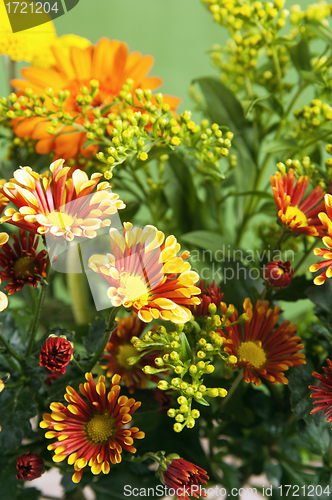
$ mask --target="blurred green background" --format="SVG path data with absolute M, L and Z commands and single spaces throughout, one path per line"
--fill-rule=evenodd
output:
M 160 91 L 166 94 L 176 95 L 183 100 L 180 110 L 193 108 L 188 93 L 188 87 L 192 79 L 199 76 L 217 74 L 210 64 L 208 51 L 214 43 L 222 44 L 226 39 L 226 31 L 212 21 L 212 17 L 199 0 L 80 0 L 79 4 L 68 13 L 59 18 L 55 19 L 54 23 L 58 36 L 69 34 L 75 34 L 87 38 L 94 43 L 100 38 L 105 36 L 111 39 L 117 39 L 127 43 L 130 51 L 139 51 L 143 54 L 152 54 L 156 61 L 150 74 L 162 77 L 164 83 Z M 0 95 L 6 95 L 8 88 L 5 75 L 4 61 L 1 61 Z

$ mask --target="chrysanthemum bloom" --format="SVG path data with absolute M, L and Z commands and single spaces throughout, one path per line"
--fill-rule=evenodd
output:
M 206 289 L 204 287 L 204 283 L 202 279 L 199 284 L 201 292 L 198 298 L 201 299 L 201 303 L 197 305 L 191 306 L 190 308 L 192 312 L 195 317 L 201 317 L 210 315 L 208 308 L 211 303 L 215 304 L 218 309 L 222 300 L 224 294 L 220 292 L 220 286 L 216 288 L 216 283 L 214 279 L 213 281 L 212 288 L 209 282 Z
M 12 85 L 21 91 L 30 88 L 38 95 L 45 93 L 45 88 L 52 87 L 55 96 L 60 91 L 69 90 L 70 96 L 64 103 L 63 111 L 69 113 L 74 117 L 80 114 L 80 108 L 77 104 L 76 97 L 82 93 L 80 89 L 84 86 L 91 90 L 90 81 L 99 80 L 99 92 L 91 103 L 91 110 L 97 108 L 101 110 L 113 102 L 114 96 L 119 94 L 127 79 L 134 81 L 131 91 L 136 102 L 135 92 L 136 88 L 147 89 L 154 89 L 163 83 L 160 78 L 147 75 L 153 63 L 153 59 L 150 55 L 144 57 L 138 52 L 128 53 L 127 45 L 118 41 L 111 41 L 103 37 L 95 46 L 90 44 L 87 48 L 83 49 L 72 46 L 69 54 L 56 46 L 52 48 L 56 63 L 52 69 L 30 68 L 24 68 L 21 73 L 25 80 L 12 80 Z M 61 134 L 50 135 L 47 131 L 50 125 L 43 117 L 17 118 L 13 122 L 14 133 L 20 137 L 29 136 L 37 141 L 36 150 L 38 154 L 45 154 L 55 150 L 55 158 L 76 158 L 79 152 L 84 158 L 98 152 L 98 146 L 94 145 L 83 148 L 86 141 L 86 133 L 69 126 L 61 127 Z M 171 110 L 175 110 L 181 100 L 170 96 L 164 96 L 164 102 L 170 105 Z M 55 109 L 51 100 L 48 96 L 44 104 L 50 110 Z M 83 125 L 84 119 L 81 115 L 75 121 Z M 88 113 L 88 120 L 94 121 L 94 114 Z M 109 125 L 109 132 L 113 129 Z M 109 107 L 106 114 L 110 112 Z
M 323 285 L 326 279 L 332 277 L 332 196 L 329 194 L 325 194 L 325 207 L 326 213 L 320 213 L 318 216 L 323 226 L 326 230 L 329 236 L 325 236 L 321 239 L 326 248 L 327 249 L 317 248 L 314 249 L 314 255 L 322 257 L 326 260 L 312 265 L 311 265 L 309 269 L 312 273 L 322 269 L 327 268 L 322 274 L 318 276 L 313 280 L 316 285 Z
M 303 200 L 304 195 L 310 180 L 309 176 L 300 176 L 296 183 L 294 169 L 289 169 L 288 173 L 282 174 L 278 171 L 270 178 L 274 196 L 278 211 L 278 217 L 285 228 L 292 232 L 314 236 L 318 236 L 322 235 L 324 229 L 317 215 L 324 210 L 324 191 L 319 185 Z
M 9 223 L 34 233 L 45 234 L 49 233 L 53 236 L 63 238 L 68 241 L 72 241 L 76 237 L 95 238 L 97 229 L 108 226 L 112 223 L 107 217 L 116 213 L 117 210 L 125 207 L 118 195 L 109 191 L 110 185 L 106 182 L 99 182 L 103 174 L 93 173 L 90 180 L 86 173 L 79 170 L 74 171 L 71 177 L 68 177 L 69 167 L 63 167 L 64 160 L 57 160 L 50 165 L 50 171 L 40 175 L 28 167 L 22 167 L 14 172 L 14 179 L 3 186 L 3 192 L 19 209 L 10 208 L 5 211 L 5 215 L 1 218 L 0 223 Z
M 86 383 L 80 385 L 80 392 L 83 398 L 71 387 L 67 385 L 65 398 L 68 403 L 67 407 L 61 403 L 51 403 L 52 414 L 44 414 L 44 420 L 39 424 L 43 428 L 52 429 L 45 434 L 46 438 L 57 438 L 58 440 L 48 446 L 48 450 L 55 450 L 54 461 L 59 462 L 67 458 L 70 465 L 74 465 L 75 472 L 71 480 L 76 483 L 80 481 L 85 467 L 89 465 L 93 474 L 103 473 L 108 474 L 110 470 L 110 462 L 113 464 L 120 463 L 122 459 L 121 454 L 123 449 L 133 453 L 137 452 L 133 445 L 133 439 L 142 439 L 145 435 L 136 427 L 129 428 L 128 424 L 132 419 L 132 415 L 139 407 L 141 403 L 125 396 L 119 396 L 121 376 L 113 375 L 111 386 L 107 395 L 105 384 L 105 376 L 100 376 L 96 386 L 91 373 L 86 373 Z
M 0 268 L 4 269 L 0 271 L 0 277 L 2 281 L 10 280 L 4 290 L 8 290 L 8 294 L 11 295 L 22 289 L 25 284 L 36 288 L 41 279 L 46 277 L 45 271 L 47 263 L 46 251 L 42 250 L 37 254 L 37 249 L 39 241 L 39 237 L 31 233 L 26 233 L 24 229 L 20 229 L 19 238 L 13 233 L 12 235 L 14 242 L 12 247 L 8 242 L 3 246 L 0 252 Z
M 175 496 L 180 500 L 189 500 L 188 494 L 197 498 L 201 496 L 195 487 L 201 483 L 206 485 L 209 478 L 207 472 L 198 466 L 181 458 L 178 459 L 173 459 L 167 469 L 168 470 L 162 472 L 163 481 L 166 487 L 175 491 Z
M 145 374 L 142 370 L 144 366 L 149 365 L 157 368 L 154 362 L 155 357 L 159 354 L 150 352 L 145 355 L 134 365 L 130 365 L 127 360 L 131 357 L 139 356 L 140 352 L 136 350 L 130 340 L 135 336 L 140 337 L 147 324 L 140 320 L 134 311 L 131 315 L 122 319 L 116 318 L 118 323 L 116 328 L 112 333 L 109 341 L 105 349 L 106 353 L 103 357 L 108 363 L 102 368 L 107 369 L 106 376 L 111 377 L 115 374 L 119 374 L 131 393 L 136 389 L 147 387 L 147 379 L 158 381 L 159 377 Z
M 321 411 L 325 411 L 324 416 L 328 416 L 327 422 L 332 422 L 332 363 L 328 358 L 327 361 L 328 367 L 322 367 L 322 368 L 326 375 L 325 376 L 316 372 L 312 372 L 312 376 L 319 380 L 319 386 L 310 385 L 309 388 L 313 391 L 310 396 L 312 398 L 316 400 L 312 403 L 316 406 L 312 409 L 310 413 L 314 414 Z
M 244 324 L 244 331 L 242 332 L 240 324 L 225 327 L 225 333 L 219 330 L 219 334 L 226 339 L 224 350 L 238 359 L 234 366 L 243 369 L 244 379 L 247 383 L 253 382 L 258 387 L 261 383 L 262 377 L 274 384 L 280 382 L 287 385 L 288 381 L 283 372 L 293 366 L 296 367 L 306 363 L 304 354 L 299 352 L 304 347 L 299 336 L 294 335 L 298 326 L 286 321 L 274 330 L 279 318 L 280 306 L 269 310 L 269 301 L 257 301 L 254 310 L 249 297 L 243 303 L 244 311 L 250 318 Z M 228 323 L 234 322 L 239 318 L 236 308 L 234 314 L 228 319 Z M 222 303 L 222 310 L 225 314 L 227 308 L 226 304 Z
M 40 365 L 45 367 L 51 371 L 59 371 L 64 374 L 67 366 L 71 360 L 73 356 L 73 346 L 71 342 L 67 340 L 65 336 L 50 335 L 46 341 L 41 349 L 39 357 L 40 359 Z
M 293 268 L 291 266 L 291 261 L 286 261 L 278 260 L 269 262 L 264 268 L 264 278 L 267 285 L 272 288 L 285 288 L 289 286 L 294 272 Z
M 35 479 L 41 476 L 43 472 L 44 467 L 44 463 L 41 457 L 35 453 L 28 452 L 19 456 L 16 462 L 16 466 L 17 472 L 16 478 L 21 481 L 30 481 Z
M 176 323 L 185 323 L 191 319 L 191 311 L 185 306 L 198 305 L 201 301 L 195 296 L 202 291 L 195 284 L 199 278 L 198 274 L 192 271 L 189 263 L 185 262 L 189 255 L 187 251 L 182 252 L 180 256 L 176 256 L 181 248 L 174 236 L 167 237 L 153 226 L 133 227 L 131 223 L 125 223 L 123 235 L 116 229 L 110 228 L 111 253 L 104 255 L 92 255 L 89 260 L 89 267 L 103 278 L 110 286 L 107 292 L 113 306 L 122 306 L 132 308 L 143 322 L 149 322 L 155 319 L 170 320 Z

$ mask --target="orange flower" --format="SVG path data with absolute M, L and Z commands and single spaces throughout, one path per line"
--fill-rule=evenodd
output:
M 332 196 L 329 194 L 325 194 L 325 205 L 326 213 L 320 213 L 318 216 L 329 236 L 325 236 L 321 239 L 323 243 L 327 249 L 317 248 L 314 249 L 314 255 L 322 257 L 326 260 L 312 265 L 311 265 L 309 269 L 311 273 L 322 269 L 327 268 L 322 274 L 318 276 L 313 280 L 316 285 L 321 285 L 325 283 L 326 279 L 332 277 Z
M 71 241 L 76 237 L 95 238 L 97 229 L 112 224 L 106 216 L 113 215 L 119 209 L 124 208 L 124 205 L 117 194 L 108 192 L 110 185 L 106 182 L 98 183 L 103 174 L 93 173 L 90 180 L 85 172 L 76 169 L 68 179 L 69 167 L 63 167 L 64 160 L 57 160 L 50 165 L 51 177 L 48 171 L 40 175 L 28 167 L 22 167 L 14 172 L 14 178 L 3 186 L 3 191 L 10 201 L 14 203 L 18 209 L 10 208 L 5 211 L 5 215 L 1 218 L 0 223 L 9 223 L 34 233 L 44 234 L 49 233 L 54 236 Z
M 131 315 L 122 319 L 116 318 L 118 323 L 116 329 L 112 332 L 111 337 L 105 349 L 106 352 L 102 359 L 107 360 L 107 365 L 102 367 L 107 370 L 106 376 L 111 377 L 115 374 L 119 374 L 131 393 L 136 389 L 147 387 L 147 378 L 158 382 L 159 376 L 147 375 L 142 371 L 143 366 L 150 365 L 157 369 L 154 360 L 158 353 L 149 352 L 142 357 L 138 362 L 133 365 L 128 364 L 127 359 L 131 357 L 139 356 L 140 354 L 130 342 L 133 337 L 140 337 L 146 326 L 145 322 L 140 321 L 136 313 L 134 311 Z
M 299 366 L 306 363 L 304 354 L 297 352 L 304 347 L 299 336 L 294 335 L 298 325 L 293 325 L 287 320 L 274 330 L 279 318 L 280 306 L 269 310 L 269 302 L 257 301 L 254 311 L 251 301 L 248 297 L 243 303 L 244 311 L 250 318 L 244 324 L 244 330 L 243 334 L 239 324 L 225 327 L 226 333 L 219 330 L 219 334 L 226 339 L 224 350 L 238 359 L 234 367 L 244 368 L 244 380 L 248 383 L 252 382 L 259 387 L 262 377 L 274 384 L 280 382 L 287 385 L 288 381 L 283 372 L 294 366 Z M 234 314 L 228 319 L 228 323 L 234 322 L 239 318 L 236 308 Z M 227 308 L 226 304 L 221 304 L 223 314 Z
M 113 306 L 117 307 L 122 305 L 133 309 L 142 321 L 149 322 L 155 319 L 170 320 L 176 323 L 184 323 L 190 320 L 192 315 L 187 306 L 200 304 L 200 299 L 192 296 L 202 293 L 200 289 L 195 284 L 199 278 L 198 273 L 191 271 L 191 265 L 184 260 L 189 257 L 189 252 L 182 252 L 181 256 L 177 256 L 180 246 L 174 236 L 167 237 L 153 226 L 133 227 L 131 223 L 125 223 L 123 235 L 116 229 L 110 229 L 110 240 L 112 253 L 105 255 L 92 255 L 89 260 L 89 267 L 103 278 L 110 286 L 107 293 Z
M 67 458 L 70 465 L 74 465 L 75 472 L 72 478 L 73 482 L 78 483 L 81 479 L 85 467 L 89 464 L 92 473 L 96 475 L 102 472 L 107 475 L 110 470 L 110 463 L 115 464 L 120 463 L 122 459 L 121 454 L 123 449 L 135 454 L 136 449 L 132 446 L 134 439 L 143 439 L 145 434 L 136 427 L 127 428 L 132 418 L 132 414 L 140 407 L 141 403 L 125 396 L 119 396 L 121 376 L 113 375 L 111 386 L 107 395 L 105 384 L 105 376 L 100 376 L 96 386 L 91 373 L 85 373 L 86 383 L 80 385 L 80 392 L 83 398 L 71 387 L 67 385 L 65 398 L 68 403 L 67 407 L 61 403 L 53 402 L 50 406 L 52 414 L 45 413 L 39 427 L 50 429 L 45 435 L 46 438 L 57 438 L 58 440 L 48 446 L 48 450 L 54 450 L 53 462 L 60 462 Z
M 278 209 L 278 217 L 285 228 L 292 232 L 314 236 L 319 236 L 323 234 L 324 229 L 318 217 L 318 213 L 324 210 L 324 191 L 319 185 L 303 200 L 304 195 L 310 180 L 309 176 L 301 176 L 295 182 L 295 174 L 293 169 L 289 169 L 288 173 L 281 174 L 278 170 L 270 179 L 276 204 Z
M 127 79 L 131 79 L 133 83 L 131 90 L 136 102 L 135 93 L 136 88 L 147 89 L 154 89 L 163 83 L 159 77 L 146 76 L 154 62 L 152 56 L 143 56 L 138 52 L 129 53 L 127 45 L 118 41 L 101 38 L 95 46 L 91 44 L 86 48 L 71 47 L 69 54 L 58 46 L 53 46 L 53 53 L 57 64 L 51 69 L 32 67 L 22 69 L 22 75 L 26 80 L 15 79 L 11 82 L 13 86 L 22 91 L 30 87 L 36 95 L 44 94 L 46 88 L 52 87 L 55 96 L 60 91 L 66 90 L 70 91 L 70 96 L 64 103 L 63 111 L 75 116 L 79 115 L 81 110 L 76 101 L 76 96 L 82 93 L 80 89 L 84 86 L 91 90 L 90 80 L 99 80 L 99 92 L 91 103 L 91 110 L 97 108 L 101 109 L 113 102 L 114 96 L 119 94 Z M 50 135 L 47 131 L 51 123 L 42 117 L 14 119 L 12 123 L 15 134 L 20 137 L 28 136 L 37 141 L 36 150 L 40 155 L 55 151 L 55 159 L 62 158 L 67 159 L 76 158 L 79 153 L 84 157 L 94 154 L 98 151 L 98 146 L 94 145 L 83 148 L 86 141 L 86 133 L 69 126 L 61 127 L 55 135 Z M 175 110 L 181 100 L 170 96 L 164 96 L 164 102 L 170 105 L 171 110 Z M 49 109 L 55 109 L 51 99 L 47 97 L 44 105 Z M 84 120 L 81 115 L 76 121 L 82 125 Z M 94 115 L 89 112 L 88 119 L 93 122 Z M 106 114 L 110 112 L 109 108 Z

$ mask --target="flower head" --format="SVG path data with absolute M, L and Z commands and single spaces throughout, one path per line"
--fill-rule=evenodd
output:
M 73 356 L 73 346 L 71 342 L 67 340 L 65 336 L 50 335 L 44 344 L 40 352 L 39 359 L 40 357 L 40 366 L 44 366 L 51 372 L 55 371 L 59 371 L 64 374 L 67 366 L 71 360 Z
M 289 169 L 288 173 L 282 174 L 278 171 L 270 178 L 274 196 L 278 211 L 278 217 L 285 228 L 292 232 L 314 236 L 320 236 L 324 229 L 318 217 L 318 213 L 324 209 L 324 191 L 319 185 L 303 200 L 304 195 L 310 180 L 309 176 L 300 176 L 295 182 L 295 173 L 293 169 Z
M 127 427 L 132 418 L 132 414 L 140 407 L 141 403 L 125 396 L 120 396 L 120 375 L 114 375 L 108 394 L 105 389 L 105 376 L 100 376 L 96 385 L 91 373 L 86 373 L 85 377 L 87 382 L 80 384 L 80 390 L 81 396 L 71 387 L 67 385 L 65 398 L 68 403 L 67 407 L 61 403 L 52 402 L 50 406 L 52 414 L 44 414 L 44 419 L 40 424 L 41 428 L 51 429 L 45 434 L 46 438 L 57 438 L 58 440 L 48 446 L 48 450 L 55 450 L 53 461 L 60 462 L 67 458 L 70 465 L 74 465 L 75 472 L 72 478 L 73 482 L 80 482 L 85 466 L 89 465 L 93 474 L 103 473 L 108 474 L 110 470 L 110 463 L 115 464 L 120 463 L 122 459 L 121 454 L 123 449 L 135 454 L 136 450 L 133 446 L 133 439 L 143 439 L 145 434 L 136 427 Z
M 286 261 L 279 260 L 269 262 L 264 268 L 264 278 L 267 285 L 272 288 L 285 288 L 289 286 L 291 281 L 294 271 L 291 266 L 291 261 Z
M 19 238 L 13 233 L 12 235 L 14 242 L 12 247 L 8 242 L 3 246 L 0 252 L 0 268 L 5 269 L 0 271 L 0 277 L 2 281 L 10 280 L 4 290 L 8 290 L 8 294 L 11 295 L 22 289 L 25 284 L 36 288 L 41 279 L 46 277 L 45 269 L 47 264 L 46 251 L 42 250 L 37 253 L 37 249 L 39 241 L 39 237 L 22 229 L 20 229 Z
M 189 500 L 187 492 L 191 495 L 197 498 L 200 496 L 196 488 L 192 488 L 200 483 L 207 484 L 207 479 L 209 479 L 207 472 L 198 466 L 188 461 L 181 458 L 177 458 L 172 460 L 168 466 L 166 471 L 162 472 L 163 482 L 168 489 L 175 489 L 175 496 L 180 500 Z
M 27 452 L 27 453 L 20 455 L 16 461 L 16 465 L 17 473 L 16 478 L 21 481 L 30 481 L 35 479 L 41 476 L 43 472 L 44 467 L 44 463 L 41 457 L 35 453 Z
M 214 279 L 213 281 L 212 288 L 209 282 L 207 285 L 207 288 L 204 288 L 204 283 L 201 279 L 200 284 L 201 293 L 197 297 L 202 300 L 200 304 L 191 306 L 190 308 L 192 312 L 195 317 L 200 317 L 207 316 L 210 314 L 208 309 L 210 304 L 214 304 L 218 309 L 223 298 L 224 294 L 220 292 L 220 286 L 216 288 L 216 283 Z
M 224 343 L 224 350 L 238 359 L 234 366 L 244 370 L 244 380 L 248 383 L 252 382 L 259 387 L 262 377 L 274 384 L 278 382 L 287 385 L 288 381 L 283 372 L 294 366 L 305 364 L 305 354 L 298 352 L 304 347 L 299 336 L 294 335 L 298 326 L 286 321 L 276 328 L 279 317 L 280 307 L 269 309 L 269 302 L 257 301 L 254 310 L 251 302 L 248 297 L 243 303 L 244 311 L 249 318 L 244 324 L 244 331 L 242 332 L 240 324 L 225 327 L 225 332 L 219 331 L 220 335 L 226 339 Z M 228 319 L 228 323 L 234 322 L 239 318 L 236 308 L 234 314 Z M 222 303 L 222 311 L 226 312 L 226 304 Z
M 71 241 L 76 237 L 95 238 L 97 229 L 108 226 L 112 223 L 107 217 L 116 213 L 118 209 L 125 208 L 118 195 L 109 191 L 110 185 L 106 182 L 99 182 L 103 174 L 93 173 L 90 180 L 86 173 L 79 170 L 74 171 L 72 176 L 68 176 L 70 168 L 63 166 L 64 160 L 57 160 L 51 164 L 50 170 L 41 175 L 35 172 L 29 167 L 22 167 L 14 172 L 14 179 L 4 185 L 2 189 L 4 193 L 18 209 L 10 208 L 5 211 L 5 215 L 0 219 L 1 224 L 7 222 L 34 233 L 45 234 Z
M 313 414 L 321 411 L 325 411 L 324 416 L 328 416 L 327 422 L 332 422 L 332 363 L 328 358 L 327 361 L 328 367 L 324 367 L 322 368 L 325 373 L 325 376 L 316 372 L 312 372 L 312 376 L 319 380 L 319 386 L 310 385 L 309 388 L 313 391 L 310 396 L 312 398 L 316 400 L 312 403 L 316 406 L 312 409 L 310 413 Z
M 24 92 L 27 87 L 32 89 L 35 94 L 39 95 L 45 92 L 45 87 L 51 85 L 55 95 L 67 89 L 70 93 L 70 97 L 64 101 L 63 111 L 76 118 L 76 123 L 83 124 L 84 120 L 76 100 L 77 96 L 81 94 L 81 87 L 91 88 L 91 81 L 96 79 L 99 83 L 99 91 L 91 103 L 87 119 L 92 122 L 94 118 L 93 110 L 102 110 L 112 103 L 115 95 L 119 94 L 128 79 L 134 82 L 130 91 L 135 98 L 135 89 L 154 89 L 162 83 L 161 79 L 147 75 L 153 63 L 153 59 L 150 55 L 144 57 L 138 52 L 129 53 L 127 45 L 118 41 L 101 38 L 95 46 L 91 44 L 86 48 L 71 47 L 69 52 L 56 45 L 52 48 L 56 62 L 51 69 L 33 68 L 23 68 L 22 73 L 25 80 L 14 79 L 11 85 Z M 29 136 L 37 141 L 36 150 L 40 155 L 55 151 L 55 159 L 62 158 L 68 159 L 77 157 L 78 153 L 84 157 L 94 154 L 98 151 L 98 146 L 94 145 L 84 147 L 86 140 L 86 133 L 78 131 L 71 126 L 59 127 L 52 136 L 47 131 L 50 123 L 42 117 L 15 119 L 12 124 L 16 135 L 20 137 Z M 179 99 L 172 97 L 164 96 L 164 100 L 173 111 L 179 103 Z M 54 109 L 51 98 L 47 97 L 44 105 L 50 109 Z M 110 112 L 108 107 L 105 116 Z M 110 133 L 113 127 L 109 126 Z
M 309 270 L 312 272 L 316 272 L 322 269 L 327 268 L 325 271 L 314 279 L 314 283 L 317 285 L 323 285 L 326 279 L 332 277 L 332 196 L 329 194 L 325 194 L 325 205 L 326 213 L 320 213 L 318 216 L 329 236 L 325 236 L 321 239 L 326 248 L 327 249 L 317 248 L 314 249 L 314 254 L 317 256 L 323 257 L 325 260 L 319 263 L 314 264 L 310 266 Z
M 191 271 L 191 265 L 185 261 L 189 255 L 189 252 L 184 252 L 178 257 L 180 246 L 174 236 L 170 236 L 165 239 L 165 235 L 152 226 L 147 226 L 143 228 L 133 227 L 131 223 L 125 223 L 123 235 L 116 229 L 110 228 L 111 253 L 104 255 L 92 255 L 89 260 L 89 267 L 103 278 L 109 284 L 108 295 L 113 306 L 122 306 L 131 308 L 138 313 L 139 319 L 147 323 L 155 319 L 170 320 L 176 323 L 184 323 L 190 320 L 191 313 L 187 306 L 200 304 L 200 299 L 194 296 L 202 292 L 195 284 L 199 278 L 196 272 Z
M 150 352 L 140 358 L 138 362 L 132 365 L 127 362 L 128 358 L 141 355 L 136 349 L 131 342 L 132 337 L 140 337 L 147 324 L 140 320 L 134 311 L 131 315 L 122 319 L 116 318 L 118 323 L 116 329 L 112 332 L 111 337 L 105 349 L 105 353 L 102 359 L 107 360 L 107 364 L 103 368 L 107 369 L 106 376 L 111 377 L 115 374 L 119 374 L 131 393 L 136 389 L 146 387 L 148 378 L 157 382 L 159 377 L 147 375 L 141 369 L 148 364 L 156 368 L 154 361 L 157 354 Z

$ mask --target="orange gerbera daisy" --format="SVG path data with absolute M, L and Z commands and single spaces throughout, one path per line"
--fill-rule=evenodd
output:
M 310 180 L 310 176 L 300 176 L 296 182 L 294 169 L 288 169 L 290 170 L 282 175 L 278 170 L 270 179 L 276 204 L 278 209 L 278 217 L 285 228 L 292 232 L 314 236 L 319 236 L 323 234 L 324 228 L 320 222 L 318 215 L 324 208 L 324 191 L 319 185 L 303 200 L 304 195 Z
M 99 92 L 91 103 L 91 111 L 95 108 L 102 109 L 112 103 L 115 95 L 118 95 L 127 79 L 131 79 L 134 83 L 130 91 L 133 95 L 136 103 L 135 91 L 137 88 L 146 89 L 154 89 L 161 85 L 162 81 L 159 77 L 146 76 L 154 62 L 152 56 L 143 56 L 138 52 L 129 53 L 127 45 L 118 41 L 101 38 L 94 47 L 92 44 L 86 48 L 80 48 L 73 46 L 68 53 L 57 46 L 53 46 L 53 53 L 57 64 L 51 69 L 32 67 L 23 69 L 21 73 L 25 80 L 16 79 L 11 82 L 13 86 L 22 91 L 30 87 L 36 95 L 44 94 L 46 88 L 52 87 L 55 96 L 59 91 L 70 90 L 70 96 L 64 103 L 63 111 L 75 116 L 80 115 L 76 120 L 81 125 L 84 120 L 80 113 L 80 108 L 77 104 L 76 97 L 82 93 L 80 89 L 84 86 L 91 90 L 90 80 L 99 80 Z M 83 148 L 86 141 L 86 133 L 69 126 L 59 128 L 55 135 L 50 135 L 47 130 L 51 124 L 42 117 L 18 118 L 13 120 L 12 124 L 15 134 L 20 137 L 28 136 L 38 141 L 36 147 L 37 153 L 44 154 L 55 151 L 55 159 L 61 158 L 68 159 L 77 157 L 78 153 L 85 157 L 95 154 L 98 150 L 98 146 L 94 145 Z M 181 100 L 170 96 L 164 96 L 164 103 L 170 104 L 170 110 L 175 110 Z M 45 103 L 48 109 L 55 109 L 51 99 L 47 97 Z M 88 113 L 88 119 L 93 121 L 95 115 Z M 109 107 L 106 114 L 110 112 Z
M 259 387 L 262 377 L 274 384 L 280 382 L 287 385 L 288 381 L 283 372 L 294 366 L 299 366 L 306 363 L 304 354 L 298 352 L 304 347 L 299 336 L 294 335 L 298 326 L 286 321 L 274 330 L 279 318 L 280 306 L 269 310 L 269 302 L 260 300 L 256 303 L 254 311 L 251 301 L 248 297 L 243 303 L 244 311 L 250 318 L 244 324 L 244 333 L 239 324 L 225 327 L 225 332 L 218 331 L 220 335 L 226 339 L 224 350 L 237 358 L 238 362 L 233 365 L 244 370 L 244 379 L 247 383 L 252 382 Z M 236 308 L 234 314 L 228 319 L 228 323 L 234 322 L 239 318 Z M 226 304 L 222 303 L 222 310 L 224 314 L 227 308 Z
M 97 475 L 101 472 L 108 474 L 110 470 L 110 463 L 115 464 L 120 463 L 122 459 L 121 454 L 123 449 L 135 454 L 136 450 L 133 446 L 133 439 L 142 439 L 145 435 L 136 427 L 127 428 L 132 418 L 132 414 L 140 407 L 141 403 L 125 396 L 119 396 L 121 376 L 113 375 L 111 386 L 107 395 L 105 384 L 105 376 L 100 376 L 96 386 L 91 373 L 85 373 L 87 382 L 80 385 L 80 392 L 84 399 L 71 387 L 67 385 L 65 398 L 68 403 L 67 407 L 61 403 L 53 402 L 50 406 L 52 414 L 44 413 L 40 427 L 50 429 L 46 434 L 46 438 L 57 438 L 58 440 L 48 446 L 48 450 L 54 450 L 53 462 L 60 462 L 67 458 L 70 465 L 74 465 L 75 472 L 72 478 L 73 482 L 78 483 L 82 476 L 84 468 L 89 465 L 93 474 Z
M 314 255 L 322 257 L 326 260 L 312 265 L 311 265 L 309 269 L 312 273 L 322 269 L 327 268 L 322 274 L 318 276 L 313 280 L 316 285 L 321 285 L 325 283 L 326 279 L 332 277 L 332 196 L 329 194 L 325 194 L 325 207 L 326 213 L 320 213 L 318 216 L 320 220 L 329 235 L 322 238 L 323 243 L 327 249 L 317 248 L 314 249 Z
M 103 278 L 109 284 L 108 295 L 113 306 L 122 306 L 131 308 L 138 313 L 138 317 L 145 322 L 149 322 L 155 319 L 170 320 L 176 323 L 184 323 L 190 320 L 192 315 L 190 310 L 184 306 L 196 305 L 200 304 L 200 299 L 194 296 L 200 294 L 201 290 L 195 284 L 199 278 L 198 274 L 192 271 L 189 263 L 185 261 L 190 253 L 186 251 L 177 257 L 180 247 L 174 235 L 167 237 L 153 226 L 133 227 L 131 223 L 125 223 L 123 235 L 116 229 L 110 228 L 110 240 L 112 253 L 105 255 L 92 255 L 89 260 L 89 267 Z
M 77 237 L 95 238 L 97 229 L 111 224 L 110 220 L 106 218 L 125 206 L 117 194 L 110 192 L 110 185 L 106 182 L 98 183 L 103 174 L 93 173 L 90 180 L 86 173 L 79 170 L 74 171 L 71 177 L 67 177 L 70 169 L 63 166 L 64 160 L 57 160 L 51 164 L 50 170 L 41 175 L 35 172 L 29 167 L 22 167 L 14 172 L 14 179 L 4 185 L 2 189 L 5 194 L 19 209 L 10 208 L 5 211 L 5 215 L 0 219 L 0 223 L 9 223 L 34 233 L 44 234 L 49 233 L 53 236 L 60 237 L 70 241 Z
M 112 332 L 111 337 L 105 349 L 106 353 L 103 357 L 107 361 L 107 365 L 102 367 L 107 370 L 106 376 L 111 377 L 115 374 L 119 374 L 131 393 L 136 389 L 147 387 L 147 379 L 158 381 L 160 377 L 146 374 L 141 370 L 144 366 L 149 365 L 157 368 L 154 362 L 155 357 L 159 354 L 151 352 L 145 354 L 135 365 L 131 365 L 127 362 L 127 358 L 139 356 L 141 353 L 132 345 L 131 340 L 134 336 L 140 337 L 144 330 L 147 324 L 140 320 L 134 311 L 131 315 L 121 319 L 116 317 L 117 325 L 116 329 Z

